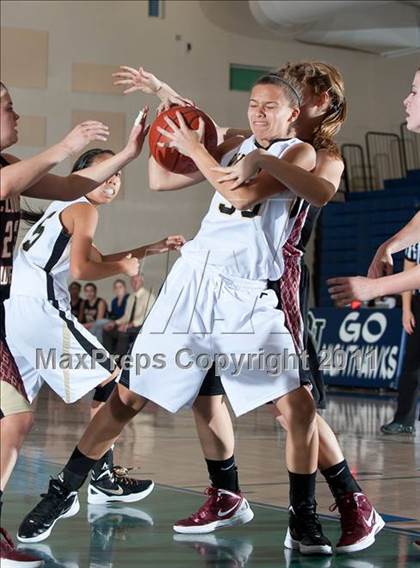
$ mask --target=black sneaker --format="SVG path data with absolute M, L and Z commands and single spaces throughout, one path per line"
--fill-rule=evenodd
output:
M 398 434 L 402 434 L 415 435 L 416 430 L 414 426 L 409 426 L 393 421 L 389 423 L 384 425 L 380 429 L 383 434 L 392 435 Z
M 66 518 L 71 517 L 77 514 L 80 509 L 77 492 L 66 489 L 59 479 L 51 479 L 49 483 L 48 493 L 40 495 L 44 497 L 29 514 L 24 519 L 19 527 L 17 537 L 20 542 L 31 543 L 39 542 L 47 538 L 50 534 L 56 522 L 61 518 Z
M 301 554 L 311 555 L 312 554 L 323 554 L 328 555 L 332 554 L 332 546 L 329 540 L 323 534 L 321 524 L 317 515 L 315 505 L 300 508 L 297 514 L 292 507 L 289 507 L 289 527 L 285 538 L 284 547 L 295 550 L 299 550 Z
M 113 502 L 133 502 L 141 500 L 148 496 L 154 490 L 154 483 L 150 480 L 138 480 L 128 476 L 129 469 L 119 466 L 114 466 L 111 471 L 108 467 L 104 467 L 103 471 L 97 476 L 92 472 L 91 479 L 88 488 L 88 503 L 93 504 L 101 504 Z

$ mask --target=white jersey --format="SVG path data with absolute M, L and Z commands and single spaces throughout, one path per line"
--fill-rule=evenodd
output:
M 286 190 L 258 205 L 251 210 L 241 211 L 234 208 L 221 194 L 216 191 L 208 211 L 195 238 L 184 246 L 181 251 L 186 260 L 194 260 L 211 267 L 226 275 L 254 280 L 278 280 L 282 275 L 284 267 L 282 249 L 290 234 L 303 201 L 290 191 Z M 255 137 L 251 136 L 243 142 L 239 148 L 225 155 L 222 161 L 223 166 L 232 164 L 259 147 L 256 142 Z M 295 138 L 274 141 L 267 150 L 270 154 L 279 158 L 292 146 L 302 142 Z
M 14 266 L 10 296 L 29 296 L 57 302 L 61 308 L 67 308 L 70 303 L 70 296 L 68 290 L 68 278 L 70 270 L 70 243 L 71 235 L 67 233 L 60 220 L 60 215 L 63 210 L 76 203 L 90 203 L 85 197 L 70 202 L 56 201 L 50 204 L 42 217 L 26 234 L 19 248 L 14 261 Z

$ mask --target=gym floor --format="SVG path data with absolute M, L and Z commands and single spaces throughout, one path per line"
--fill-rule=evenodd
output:
M 391 419 L 393 414 L 393 399 L 341 393 L 330 394 L 327 410 L 322 413 L 338 436 L 346 457 L 364 490 L 388 524 L 370 549 L 356 554 L 327 557 L 304 557 L 283 549 L 283 540 L 287 525 L 288 479 L 283 459 L 285 435 L 275 423 L 267 406 L 236 420 L 237 449 L 235 453 L 240 475 L 241 486 L 255 513 L 254 521 L 244 526 L 222 530 L 206 535 L 176 535 L 172 530 L 172 522 L 187 516 L 203 503 L 202 492 L 208 483 L 191 412 L 185 411 L 174 416 L 152 405 L 127 427 L 116 448 L 116 463 L 133 468 L 133 476 L 153 479 L 158 486 L 148 498 L 138 503 L 107 506 L 87 506 L 85 490 L 81 493 L 81 511 L 77 516 L 59 522 L 50 538 L 30 549 L 45 560 L 45 568 L 127 568 L 137 566 L 148 568 L 225 567 L 366 568 L 413 568 L 420 565 L 420 553 L 412 545 L 413 540 L 420 537 L 420 431 L 416 437 L 398 436 L 385 437 L 379 433 L 380 425 Z M 57 473 L 77 442 L 89 418 L 89 400 L 66 406 L 47 388 L 39 396 L 35 426 L 26 444 L 5 495 L 3 524 L 13 535 L 23 517 L 39 499 L 39 494 L 47 488 L 49 475 Z M 336 513 L 328 511 L 333 500 L 327 486 L 319 475 L 317 498 L 325 532 L 334 544 L 340 536 Z

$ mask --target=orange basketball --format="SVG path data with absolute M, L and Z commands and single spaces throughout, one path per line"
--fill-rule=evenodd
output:
M 209 153 L 214 155 L 217 145 L 217 132 L 213 122 L 203 111 L 191 106 L 172 106 L 171 108 L 160 114 L 152 124 L 149 135 L 149 142 L 150 150 L 157 163 L 166 169 L 172 172 L 182 174 L 186 174 L 194 172 L 198 169 L 193 160 L 181 154 L 174 148 L 166 148 L 158 145 L 159 142 L 168 142 L 168 139 L 158 131 L 158 126 L 164 130 L 171 130 L 165 119 L 166 116 L 178 125 L 176 113 L 180 111 L 189 129 L 198 130 L 199 120 L 199 116 L 203 119 L 205 124 L 204 139 L 204 144 Z

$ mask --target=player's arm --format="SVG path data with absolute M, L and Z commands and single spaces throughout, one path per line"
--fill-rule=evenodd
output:
M 155 95 L 161 101 L 160 110 L 166 109 L 173 105 L 194 105 L 193 101 L 175 91 L 172 87 L 160 79 L 152 73 L 146 70 L 141 66 L 137 69 L 127 66 L 121 66 L 119 71 L 113 74 L 115 85 L 123 86 L 125 95 L 137 91 L 147 94 Z M 249 137 L 252 133 L 249 129 L 237 129 L 224 126 L 220 126 L 212 119 L 215 125 L 220 143 L 229 139 L 239 136 L 245 138 Z
M 378 249 L 369 267 L 368 276 L 372 278 L 376 278 L 381 276 L 384 274 L 390 274 L 393 269 L 393 264 L 392 255 L 420 241 L 420 212 L 418 212 L 411 220 L 408 224 L 404 226 L 401 230 L 381 245 Z
M 52 168 L 75 153 L 83 149 L 86 145 L 95 140 L 99 140 L 103 141 L 107 140 L 109 133 L 108 127 L 101 123 L 96 121 L 86 121 L 76 126 L 63 140 L 32 158 L 22 160 L 10 155 L 4 155 L 5 159 L 10 162 L 10 165 L 1 168 L 1 198 L 4 199 L 11 196 L 20 194 L 26 191 L 32 186 L 36 187 L 40 180 L 44 178 Z M 28 195 L 32 196 L 29 191 Z
M 131 276 L 138 273 L 139 264 L 137 259 L 131 258 L 125 258 L 115 262 L 103 262 L 102 259 L 95 256 L 95 250 L 93 247 L 93 239 L 97 225 L 98 219 L 98 213 L 96 209 L 89 204 L 77 203 L 64 210 L 61 216 L 64 225 L 68 232 L 72 234 L 71 250 L 70 255 L 70 268 L 72 276 L 76 279 L 87 280 L 97 280 L 117 275 L 123 273 Z
M 172 250 L 179 250 L 186 243 L 185 238 L 181 235 L 173 235 L 156 242 L 141 246 L 137 248 L 117 253 L 106 255 L 102 255 L 102 260 L 105 262 L 114 262 L 125 258 L 129 255 L 140 260 L 148 256 L 165 253 Z
M 338 306 L 344 306 L 350 304 L 353 300 L 366 301 L 379 297 L 388 295 L 397 294 L 407 291 L 414 290 L 420 287 L 420 264 L 410 270 L 391 275 L 378 278 L 370 278 L 358 276 L 350 277 L 340 277 L 329 279 L 327 283 L 329 287 L 329 292 L 332 298 Z
M 201 145 L 196 145 L 193 150 L 192 156 L 197 165 L 215 189 L 225 197 L 236 209 L 243 210 L 251 208 L 255 205 L 284 191 L 284 185 L 277 180 L 270 174 L 264 171 L 248 183 L 244 183 L 236 187 L 234 190 L 230 189 L 226 182 L 219 182 L 220 176 L 215 169 L 215 160 L 210 156 L 205 148 Z M 315 168 L 316 155 L 315 151 L 311 145 L 304 143 L 296 144 L 282 159 L 274 158 L 278 161 L 285 161 L 298 167 L 307 170 Z
M 317 207 L 323 207 L 334 195 L 338 188 L 344 167 L 343 161 L 333 156 L 323 149 L 316 153 L 316 164 L 312 172 L 296 164 L 294 159 L 295 145 L 280 159 L 261 149 L 257 149 L 246 156 L 236 164 L 230 167 L 216 169 L 220 174 L 219 182 L 226 182 L 228 189 L 234 189 L 242 184 L 261 170 L 266 172 L 281 182 L 283 186 Z
M 205 176 L 199 171 L 188 174 L 179 174 L 171 172 L 160 166 L 152 156 L 150 156 L 148 169 L 149 173 L 149 185 L 151 190 L 158 191 L 166 191 L 177 190 L 193 186 L 205 180 Z M 216 151 L 216 160 L 220 160 L 222 156 L 241 144 L 244 138 L 237 136 L 219 145 Z

